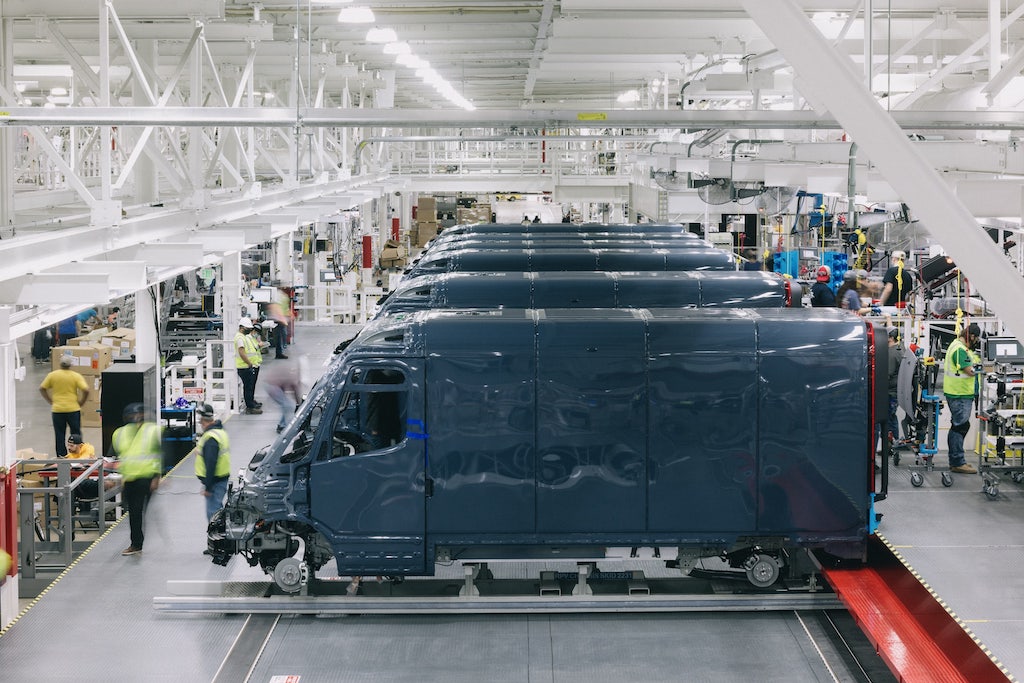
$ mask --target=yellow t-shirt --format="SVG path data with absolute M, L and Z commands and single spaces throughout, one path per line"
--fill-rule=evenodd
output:
M 81 411 L 78 399 L 78 390 L 87 391 L 88 387 L 84 379 L 79 373 L 65 369 L 60 369 L 51 372 L 46 376 L 39 387 L 47 389 L 52 401 L 52 413 L 68 413 Z
M 95 450 L 94 446 L 88 443 L 82 443 L 79 447 L 78 453 L 74 453 L 69 450 L 66 456 L 70 459 L 95 459 Z

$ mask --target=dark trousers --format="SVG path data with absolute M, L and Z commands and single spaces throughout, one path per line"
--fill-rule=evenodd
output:
M 142 550 L 144 541 L 144 516 L 151 494 L 152 477 L 123 482 L 122 497 L 129 518 L 130 532 L 130 545 Z
M 57 458 L 63 458 L 67 456 L 66 440 L 68 435 L 68 428 L 70 427 L 70 434 L 81 434 L 81 414 L 80 411 L 65 413 L 52 412 L 52 420 L 55 436 L 55 450 Z
M 247 409 L 255 409 L 255 399 L 256 369 L 251 367 L 245 368 L 237 368 L 237 372 L 243 386 L 243 400 Z
M 287 333 L 287 327 L 283 324 L 279 323 L 274 330 L 274 343 L 276 355 L 278 357 L 284 355 L 284 349 Z

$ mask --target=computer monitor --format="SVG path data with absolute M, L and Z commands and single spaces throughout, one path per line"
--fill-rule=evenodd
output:
M 1024 348 L 1015 338 L 1009 337 L 989 337 L 985 342 L 985 356 L 987 360 L 999 363 L 1008 364 L 1024 364 Z

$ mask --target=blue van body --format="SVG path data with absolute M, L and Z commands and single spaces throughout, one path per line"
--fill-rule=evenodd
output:
M 736 258 L 730 253 L 716 249 L 568 249 L 463 249 L 427 254 L 407 270 L 403 279 L 447 272 L 521 272 L 564 271 L 647 271 L 736 270 Z
M 780 308 L 790 305 L 789 281 L 776 273 L 715 271 L 687 272 L 630 272 L 449 273 L 424 276 L 404 281 L 382 301 L 377 316 L 428 309 L 498 308 L 695 308 L 717 307 L 734 308 Z
M 590 223 L 575 224 L 571 223 L 541 223 L 524 225 L 520 223 L 478 223 L 457 225 L 444 229 L 443 235 L 510 232 L 515 233 L 576 233 L 580 232 L 627 233 L 639 233 L 692 234 L 680 224 L 641 223 L 637 224 L 612 224 Z
M 426 311 L 372 320 L 343 355 L 337 356 L 278 440 L 252 462 L 249 475 L 210 524 L 207 543 L 214 562 L 224 564 L 236 553 L 269 572 L 303 548 L 302 560 L 313 572 L 335 558 L 339 575 L 431 575 L 438 559 L 567 557 L 576 551 L 592 558 L 613 547 L 655 547 L 663 559 L 723 556 L 741 565 L 746 558 L 770 555 L 781 563 L 792 548 L 820 549 L 844 558 L 862 558 L 873 521 L 873 371 L 876 355 L 871 329 L 860 317 L 826 309 L 738 310 L 508 310 Z

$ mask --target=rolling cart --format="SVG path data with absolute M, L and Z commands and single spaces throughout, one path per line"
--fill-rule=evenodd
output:
M 985 428 L 979 431 L 979 472 L 983 479 L 982 491 L 991 501 L 998 497 L 1001 478 L 1008 475 L 1014 483 L 1024 482 L 1024 385 L 1024 350 L 1014 338 L 992 337 L 986 341 L 986 359 L 994 363 L 994 371 L 988 375 L 982 386 L 984 410 L 980 413 L 981 425 Z
M 916 488 L 924 484 L 924 473 L 934 471 L 934 456 L 938 449 L 938 425 L 941 408 L 941 399 L 935 392 L 939 366 L 933 358 L 920 358 L 915 354 L 913 402 L 912 409 L 903 423 L 906 436 L 894 444 L 893 465 L 900 466 L 900 450 L 912 450 L 914 454 L 914 464 L 909 466 L 911 484 Z M 941 471 L 941 482 L 944 487 L 952 487 L 953 479 L 950 471 Z

